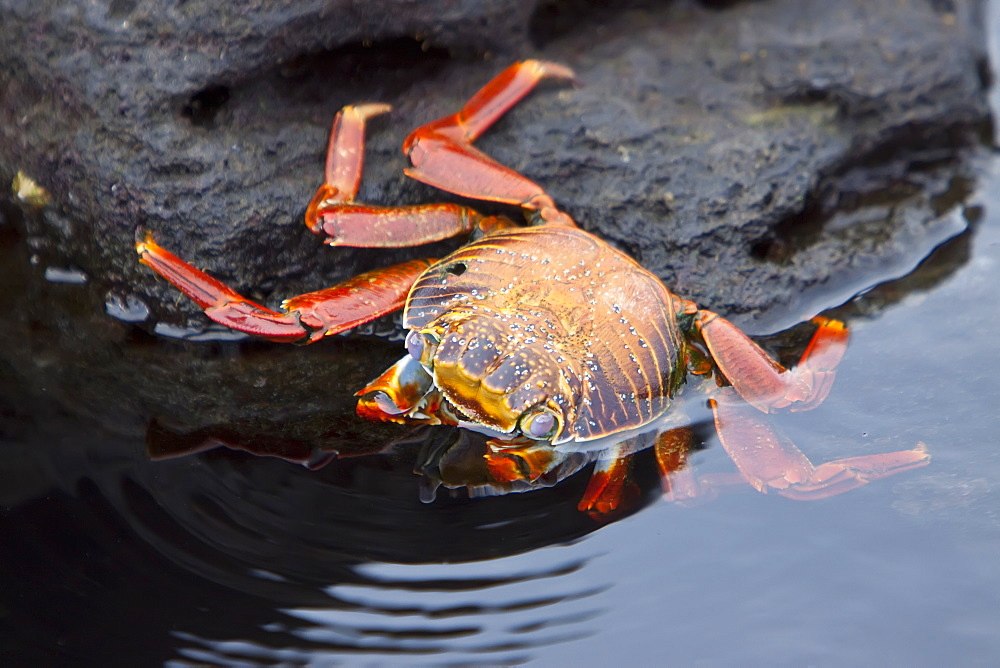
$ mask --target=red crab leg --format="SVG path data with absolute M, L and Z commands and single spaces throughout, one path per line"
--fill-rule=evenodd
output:
M 274 311 L 245 298 L 215 279 L 180 259 L 156 244 L 150 234 L 135 244 L 142 262 L 153 269 L 202 307 L 209 318 L 228 327 L 275 341 L 313 342 L 327 335 L 341 332 L 401 308 L 412 284 L 433 260 L 415 260 L 359 275 L 334 287 L 294 297 L 283 302 L 284 312 Z
M 694 440 L 693 430 L 688 426 L 667 430 L 658 436 L 654 448 L 664 499 L 668 501 L 683 504 L 696 497 L 703 496 L 703 492 L 687 463 L 687 456 Z M 710 496 L 700 500 L 709 500 Z
M 754 488 L 763 493 L 774 492 L 786 497 L 798 500 L 810 500 L 826 498 L 851 490 L 873 481 L 926 465 L 931 459 L 922 443 L 915 449 L 840 459 L 816 466 L 786 437 L 775 430 L 759 412 L 740 399 L 731 388 L 724 388 L 710 401 L 715 418 L 715 422 L 723 447 L 735 463 L 741 474 Z
M 500 164 L 470 144 L 545 78 L 572 80 L 575 74 L 567 67 L 543 61 L 527 60 L 509 66 L 474 95 L 460 111 L 422 126 L 411 133 L 403 143 L 403 151 L 409 157 L 412 167 L 404 171 L 408 176 L 433 186 L 465 197 L 514 204 L 540 213 L 543 220 L 569 225 L 575 224 L 567 215 L 557 210 L 552 200 L 540 186 L 513 170 Z
M 630 441 L 626 440 L 610 449 L 608 453 L 603 453 L 597 462 L 586 490 L 578 505 L 579 510 L 586 513 L 596 520 L 603 521 L 612 519 L 618 515 L 635 507 L 640 491 L 630 474 L 634 450 L 627 447 Z M 630 454 L 619 454 L 626 451 Z
M 791 411 L 811 410 L 827 397 L 835 377 L 835 368 L 846 350 L 849 334 L 843 322 L 816 316 L 812 321 L 818 328 L 798 365 L 792 369 L 786 369 L 731 323 L 711 311 L 697 311 L 697 325 L 713 359 L 733 387 L 747 402 L 767 414 L 786 408 Z
M 454 204 L 434 204 L 399 207 L 381 207 L 355 203 L 363 168 L 365 125 L 367 119 L 389 111 L 391 106 L 384 104 L 346 106 L 335 116 L 327 150 L 324 181 L 307 207 L 305 218 L 306 225 L 315 233 L 327 236 L 326 244 L 359 247 L 406 247 L 443 239 L 473 230 L 481 216 L 472 209 Z

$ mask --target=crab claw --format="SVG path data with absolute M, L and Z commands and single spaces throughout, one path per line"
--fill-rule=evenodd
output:
M 356 408 L 359 416 L 375 421 L 409 422 L 423 418 L 431 419 L 432 414 L 422 415 L 411 415 L 433 389 L 433 380 L 421 364 L 410 356 L 406 355 L 355 395 L 361 397 Z

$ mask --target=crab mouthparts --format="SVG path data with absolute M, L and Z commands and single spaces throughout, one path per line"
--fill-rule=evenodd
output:
M 516 438 L 516 434 L 504 432 L 478 423 L 465 420 L 458 420 L 457 425 L 458 427 L 474 431 L 495 439 L 506 441 Z

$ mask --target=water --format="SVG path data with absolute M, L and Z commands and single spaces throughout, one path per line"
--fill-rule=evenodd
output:
M 648 484 L 645 509 L 602 528 L 574 510 L 586 480 L 577 475 L 550 490 L 496 499 L 448 498 L 423 506 L 410 462 L 377 456 L 345 460 L 314 472 L 282 461 L 221 451 L 151 462 L 138 441 L 97 429 L 44 403 L 10 408 L 4 414 L 0 527 L 1 657 L 29 664 L 71 658 L 136 663 L 300 664 L 555 663 L 602 665 L 624 659 L 637 664 L 863 665 L 875 657 L 889 665 L 986 664 L 1000 653 L 1000 452 L 996 447 L 1000 302 L 994 288 L 1000 278 L 1000 163 L 991 164 L 973 201 L 986 212 L 972 230 L 945 245 L 911 277 L 876 290 L 852 307 L 853 340 L 832 395 L 818 410 L 783 419 L 782 427 L 815 459 L 906 448 L 925 441 L 934 457 L 931 465 L 822 502 L 797 503 L 740 488 L 694 509 L 665 504 Z M 732 469 L 716 440 L 693 458 L 700 471 Z
M 422 504 L 411 457 L 374 455 L 341 460 L 318 470 L 222 449 L 168 459 L 150 460 L 142 434 L 131 405 L 121 404 L 121 424 L 96 423 L 83 412 L 70 416 L 45 396 L 66 391 L 58 381 L 37 386 L 29 397 L 0 375 L 0 660 L 7 666 L 83 661 L 101 664 L 423 665 L 485 663 L 684 665 L 990 665 L 1000 656 L 1000 455 L 997 442 L 1000 360 L 1000 159 L 984 164 L 976 192 L 956 216 L 974 221 L 969 231 L 946 243 L 906 278 L 876 288 L 838 312 L 852 321 L 853 339 L 830 398 L 814 412 L 781 418 L 781 427 L 816 461 L 928 444 L 932 465 L 821 502 L 799 503 L 741 488 L 694 508 L 679 507 L 659 501 L 655 476 L 644 473 L 641 511 L 603 526 L 575 510 L 587 478 L 581 474 L 539 493 L 471 500 L 443 493 L 433 505 Z M 215 367 L 219 344 L 138 341 L 121 322 L 111 329 L 119 356 L 140 358 L 154 376 L 157 354 L 189 355 L 203 383 L 246 382 L 281 387 L 280 378 L 239 374 L 244 365 L 277 358 L 284 364 L 313 364 L 332 354 L 382 354 L 373 369 L 399 354 L 398 343 L 374 350 L 346 340 L 288 353 L 266 346 Z M 692 458 L 700 472 L 733 470 L 709 429 L 707 445 Z M 56 363 L 43 346 L 53 327 L 37 327 L 35 336 L 17 342 L 40 368 Z M 274 421 L 297 429 L 312 405 L 304 389 L 299 409 Z M 143 307 L 123 300 L 115 317 L 127 321 Z M 60 281 L 48 290 L 85 290 L 88 286 Z M 111 322 L 101 299 L 89 313 Z M 187 395 L 186 379 L 177 378 L 176 401 Z M 205 411 L 231 412 L 219 397 Z

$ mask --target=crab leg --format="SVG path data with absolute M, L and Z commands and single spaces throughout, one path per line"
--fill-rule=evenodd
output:
M 687 426 L 668 430 L 658 435 L 654 448 L 664 500 L 683 504 L 703 494 L 692 471 L 687 465 L 687 457 L 694 440 L 693 430 Z
M 826 498 L 851 490 L 873 481 L 926 465 L 931 459 L 922 443 L 915 449 L 840 459 L 816 466 L 786 437 L 778 432 L 752 407 L 740 399 L 731 388 L 723 388 L 710 402 L 714 414 L 716 427 L 723 447 L 735 463 L 744 479 L 762 493 L 775 492 L 783 496 L 798 500 L 810 500 Z
M 540 186 L 513 170 L 502 165 L 472 146 L 473 142 L 499 118 L 525 96 L 544 78 L 572 80 L 574 73 L 564 66 L 543 61 L 527 60 L 508 67 L 474 95 L 459 112 L 422 126 L 411 133 L 403 143 L 403 152 L 409 157 L 412 167 L 404 171 L 408 176 L 440 189 L 470 198 L 513 204 L 539 213 L 544 221 L 575 225 L 568 216 L 557 210 L 552 200 Z
M 579 510 L 586 513 L 596 520 L 611 520 L 620 513 L 633 509 L 637 502 L 640 490 L 631 477 L 631 471 L 635 450 L 631 445 L 631 439 L 627 439 L 602 453 L 596 464 L 588 485 L 578 505 Z
M 306 210 L 305 223 L 314 233 L 327 236 L 325 243 L 335 246 L 374 247 L 405 247 L 445 239 L 460 233 L 472 231 L 482 217 L 472 209 L 455 204 L 434 204 L 398 207 L 382 207 L 355 203 L 363 169 L 365 123 L 368 118 L 388 112 L 392 107 L 385 104 L 346 105 L 335 117 L 327 149 L 324 183 L 320 186 Z
M 762 412 L 773 413 L 780 410 L 803 411 L 813 409 L 827 397 L 835 377 L 835 368 L 845 352 L 849 336 L 847 329 L 842 322 L 817 316 L 812 321 L 818 328 L 798 365 L 791 369 L 786 369 L 772 358 L 746 335 L 727 320 L 709 311 L 699 310 L 695 321 L 714 361 L 736 391 L 748 402 Z
M 415 260 L 359 275 L 331 288 L 294 297 L 283 302 L 284 312 L 274 311 L 243 297 L 225 285 L 162 248 L 147 234 L 144 240 L 135 244 L 141 262 L 152 268 L 203 308 L 208 317 L 225 326 L 275 341 L 313 342 L 325 336 L 349 329 L 401 308 L 412 284 L 433 260 Z

